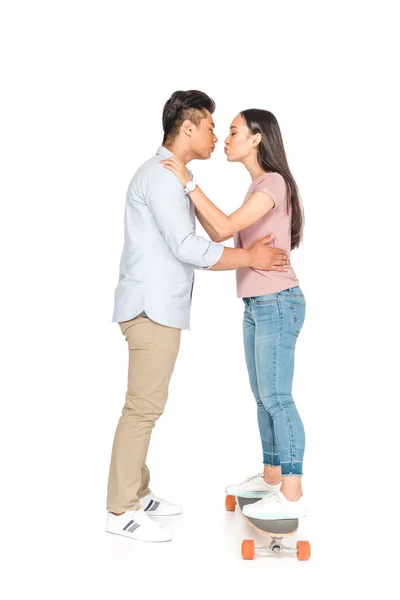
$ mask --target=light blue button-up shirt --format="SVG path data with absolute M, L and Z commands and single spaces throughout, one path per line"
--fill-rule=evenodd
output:
M 126 201 L 124 225 L 124 245 L 120 265 L 119 282 L 115 292 L 115 299 L 113 321 L 118 322 L 130 320 L 144 311 L 150 319 L 164 325 L 181 329 L 190 329 L 190 312 L 195 268 L 209 268 L 219 261 L 225 247 L 195 234 L 195 209 L 176 175 L 158 163 L 165 158 L 172 156 L 170 151 L 161 145 L 156 155 L 144 163 L 135 174 L 129 186 Z

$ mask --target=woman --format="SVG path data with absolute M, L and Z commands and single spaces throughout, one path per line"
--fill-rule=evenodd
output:
M 305 299 L 289 260 L 286 268 L 279 271 L 258 271 L 248 267 L 237 270 L 237 290 L 245 305 L 244 320 L 244 347 L 251 388 L 257 403 L 258 422 L 263 452 L 264 473 L 250 477 L 243 482 L 228 486 L 225 491 L 231 495 L 261 498 L 257 502 L 244 506 L 244 513 L 250 517 L 266 519 L 297 518 L 305 516 L 306 511 L 301 482 L 305 441 L 304 427 L 292 397 L 295 346 L 305 318 Z M 303 214 L 296 184 L 288 165 L 278 122 L 271 112 L 255 109 L 242 111 L 233 121 L 225 143 L 225 152 L 229 162 L 242 162 L 253 179 L 242 206 L 228 217 L 209 200 L 198 186 L 192 191 L 186 190 L 196 208 L 197 217 L 212 239 L 219 242 L 226 240 L 234 235 L 235 247 L 250 248 L 254 242 L 272 232 L 275 234 L 274 245 L 288 251 L 299 246 L 302 238 Z M 191 178 L 184 164 L 174 157 L 163 161 L 164 166 L 174 172 L 185 188 Z

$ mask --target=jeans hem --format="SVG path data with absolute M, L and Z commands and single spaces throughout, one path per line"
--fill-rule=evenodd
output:
M 289 476 L 293 475 L 296 476 L 302 476 L 303 474 L 303 463 L 301 462 L 292 462 L 294 463 L 286 462 L 282 463 L 281 462 L 282 476 Z
M 279 458 L 277 463 L 276 464 L 273 460 L 272 462 L 267 460 L 266 462 L 264 459 L 263 464 L 264 466 L 278 468 L 276 467 L 281 467 L 279 460 Z

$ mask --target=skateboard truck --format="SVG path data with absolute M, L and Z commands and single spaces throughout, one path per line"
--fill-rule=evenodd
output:
M 296 548 L 285 546 L 282 542 L 283 537 L 273 537 L 269 546 L 255 546 L 254 540 L 244 540 L 242 543 L 242 558 L 246 560 L 250 560 L 254 559 L 255 555 L 264 556 L 282 554 L 297 556 L 298 560 L 308 560 L 310 556 L 310 546 L 308 542 L 303 542 L 299 541 Z

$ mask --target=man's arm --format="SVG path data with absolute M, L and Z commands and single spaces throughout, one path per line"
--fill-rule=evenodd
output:
M 178 259 L 199 268 L 208 268 L 218 262 L 224 250 L 222 245 L 206 239 L 196 234 L 189 210 L 189 200 L 186 196 L 180 183 L 174 174 L 160 165 L 154 165 L 152 169 L 147 175 L 145 199 L 162 234 L 169 248 Z
M 287 262 L 287 253 L 280 249 L 267 246 L 273 239 L 275 235 L 271 234 L 257 242 L 251 249 L 231 248 L 224 247 L 223 253 L 219 261 L 208 270 L 230 270 L 245 267 L 251 267 L 258 270 L 275 271 L 285 271 Z

